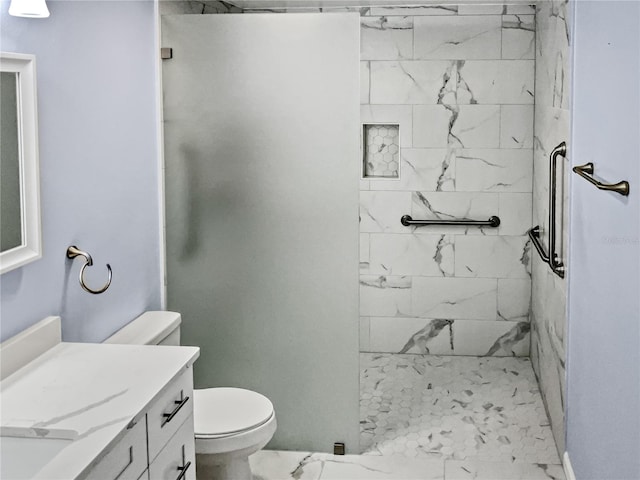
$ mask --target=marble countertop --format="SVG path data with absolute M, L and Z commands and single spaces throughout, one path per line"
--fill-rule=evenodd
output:
M 135 423 L 143 417 L 146 409 L 171 381 L 191 366 L 199 356 L 199 347 L 188 347 L 60 343 L 1 382 L 0 426 L 5 434 L 15 427 L 31 429 L 32 436 L 69 437 L 68 431 L 73 431 L 70 436 L 74 440 L 37 474 L 36 479 L 81 479 L 126 432 L 128 425 Z

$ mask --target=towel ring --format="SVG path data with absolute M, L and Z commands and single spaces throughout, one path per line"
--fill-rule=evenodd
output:
M 84 272 L 87 266 L 93 266 L 93 261 L 90 254 L 81 250 L 77 247 L 72 245 L 68 247 L 66 254 L 66 258 L 73 259 L 79 256 L 83 257 L 85 259 L 85 263 L 81 268 L 79 274 L 79 282 L 82 288 L 89 293 L 94 294 L 100 294 L 106 291 L 110 286 L 112 279 L 112 270 L 109 264 L 106 265 L 108 272 L 108 281 L 103 287 L 97 290 L 93 290 L 87 286 L 84 280 Z

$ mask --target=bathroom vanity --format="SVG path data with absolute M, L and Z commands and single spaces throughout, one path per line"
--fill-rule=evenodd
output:
M 132 480 L 143 479 L 195 479 L 195 460 L 193 422 L 193 381 L 192 366 L 199 355 L 199 348 L 67 343 L 54 341 L 52 345 L 44 345 L 35 357 L 20 365 L 0 382 L 1 403 L 0 418 L 0 478 Z M 2 346 L 2 360 L 10 366 L 24 349 L 8 340 Z M 31 347 L 43 341 L 32 335 L 27 341 Z

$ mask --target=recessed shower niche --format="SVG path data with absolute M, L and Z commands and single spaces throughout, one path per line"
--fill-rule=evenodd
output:
M 363 178 L 386 178 L 395 179 L 399 178 L 399 161 L 400 155 L 399 124 L 363 124 Z

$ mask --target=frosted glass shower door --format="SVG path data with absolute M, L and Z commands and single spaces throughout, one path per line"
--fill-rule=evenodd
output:
M 168 308 L 183 313 L 183 344 L 201 346 L 201 356 L 195 367 L 196 387 L 237 386 L 261 392 L 274 402 L 279 427 L 270 448 L 330 451 L 336 441 L 346 442 L 349 451 L 358 453 L 358 282 L 359 22 L 356 14 L 248 14 L 244 15 L 182 15 L 162 17 L 163 46 L 173 48 L 173 59 L 163 60 Z

